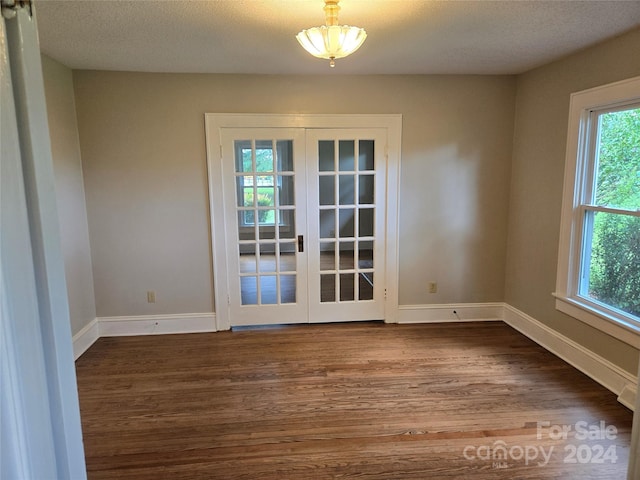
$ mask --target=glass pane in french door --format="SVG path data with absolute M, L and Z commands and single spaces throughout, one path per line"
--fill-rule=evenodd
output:
M 310 237 L 316 241 L 318 253 L 310 251 L 309 279 L 310 290 L 310 316 L 317 321 L 359 320 L 383 318 L 384 286 L 377 283 L 384 280 L 383 242 L 384 238 L 384 180 L 385 158 L 382 154 L 387 136 L 378 131 L 370 131 L 339 130 L 316 131 L 307 135 L 308 162 L 313 162 L 313 168 L 310 173 L 310 203 L 309 213 Z M 318 304 L 314 310 L 314 298 Z
M 225 214 L 227 221 L 229 308 L 231 326 L 307 322 L 306 284 L 307 278 L 306 258 L 299 248 L 299 237 L 302 242 L 306 233 L 306 205 L 304 197 L 304 168 L 304 132 L 293 129 L 224 129 L 223 134 L 223 156 L 224 176 Z
M 242 305 L 268 305 L 296 303 L 296 258 L 295 217 L 293 155 L 293 140 L 254 139 L 248 140 L 236 140 L 234 144 L 237 223 L 238 232 L 241 301 Z
M 373 258 L 375 210 L 374 195 L 375 181 L 375 149 L 374 140 L 364 139 L 344 139 L 342 140 L 319 140 L 318 145 L 318 189 L 320 245 L 320 262 L 323 278 L 321 284 L 320 302 L 347 302 L 373 300 L 374 270 Z

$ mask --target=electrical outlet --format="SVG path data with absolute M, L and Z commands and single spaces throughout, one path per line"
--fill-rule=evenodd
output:
M 154 303 L 156 302 L 156 298 L 155 291 L 147 291 L 147 302 L 150 303 Z
M 428 284 L 428 292 L 434 294 L 432 293 L 437 293 L 437 282 L 433 281 L 430 281 Z

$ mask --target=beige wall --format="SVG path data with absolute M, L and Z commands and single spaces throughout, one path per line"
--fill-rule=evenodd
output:
M 61 243 L 64 258 L 72 333 L 76 334 L 85 326 L 96 318 L 94 291 L 83 180 L 75 107 L 72 73 L 70 69 L 43 55 L 42 63 L 54 168 L 56 193 L 60 225 Z
M 505 256 L 515 89 L 515 78 L 495 76 L 281 76 L 128 73 L 120 72 L 74 71 L 74 82 L 85 180 L 98 316 L 107 316 L 207 312 L 213 309 L 204 127 L 204 113 L 402 113 L 403 129 L 400 199 L 400 304 L 503 301 L 504 293 Z M 439 282 L 438 294 L 426 294 L 426 283 L 431 279 Z M 156 290 L 157 304 L 146 303 L 146 290 Z
M 556 311 L 551 293 L 555 290 L 556 268 L 570 93 L 640 75 L 640 29 L 527 73 L 518 77 L 510 208 L 505 301 L 630 372 L 636 372 L 638 361 L 637 351 L 630 347 L 576 320 Z

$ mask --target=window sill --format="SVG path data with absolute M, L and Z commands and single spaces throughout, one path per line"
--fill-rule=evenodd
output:
M 636 348 L 640 348 L 640 325 L 634 322 L 615 317 L 573 298 L 568 298 L 557 293 L 553 293 L 556 300 L 556 309 L 593 327 L 611 336 Z

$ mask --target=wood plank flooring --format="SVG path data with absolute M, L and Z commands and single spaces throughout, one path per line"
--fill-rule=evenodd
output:
M 395 479 L 624 479 L 628 460 L 632 413 L 616 401 L 616 396 L 501 322 L 435 325 L 387 325 L 380 323 L 307 325 L 188 335 L 101 338 L 76 363 L 87 466 L 90 479 Z

